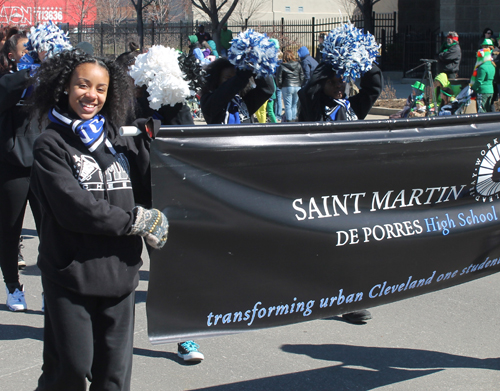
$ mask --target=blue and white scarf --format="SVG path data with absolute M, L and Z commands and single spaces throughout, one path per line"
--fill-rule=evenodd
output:
M 79 136 L 84 145 L 87 147 L 90 152 L 94 152 L 103 142 L 114 156 L 116 153 L 109 140 L 106 138 L 104 129 L 105 119 L 102 115 L 98 114 L 91 119 L 86 121 L 79 119 L 72 119 L 62 113 L 55 107 L 49 111 L 48 117 L 51 122 L 71 128 L 74 133 Z
M 342 106 L 346 111 L 346 120 L 351 121 L 358 120 L 358 118 L 352 109 L 350 103 L 348 99 L 333 99 L 338 104 L 333 107 L 325 106 L 325 113 L 326 121 L 337 121 L 337 114 Z

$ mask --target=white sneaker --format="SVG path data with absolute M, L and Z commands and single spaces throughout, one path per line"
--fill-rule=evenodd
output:
M 9 289 L 6 286 L 7 300 L 6 304 L 10 311 L 26 311 L 27 309 L 27 305 L 25 299 L 24 291 L 24 287 L 25 286 L 21 285 L 21 289 L 20 291 L 17 287 L 13 293 L 10 293 Z

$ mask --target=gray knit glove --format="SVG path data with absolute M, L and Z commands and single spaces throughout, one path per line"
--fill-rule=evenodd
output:
M 160 211 L 156 209 L 148 209 L 138 206 L 133 209 L 135 218 L 131 229 L 128 235 L 138 235 L 143 236 L 149 245 L 156 249 L 161 249 L 166 242 L 168 233 L 168 221 L 165 215 Z

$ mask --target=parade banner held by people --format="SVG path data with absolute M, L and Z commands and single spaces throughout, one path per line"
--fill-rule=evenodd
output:
M 225 126 L 162 128 L 152 146 L 151 158 L 154 205 L 168 217 L 170 224 L 169 241 L 162 251 L 152 254 L 147 305 L 149 336 L 153 344 L 260 329 L 333 316 L 373 307 L 439 290 L 500 271 L 500 239 L 498 233 L 500 214 L 500 143 L 498 137 L 498 114 L 484 114 L 480 116 L 442 117 L 397 121 L 315 122 L 275 126 L 261 125 L 239 125 L 238 130 Z M 193 283 L 187 284 L 179 275 L 188 275 Z

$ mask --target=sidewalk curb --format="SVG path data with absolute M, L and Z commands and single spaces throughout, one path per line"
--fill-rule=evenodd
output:
M 370 111 L 369 110 L 369 114 L 376 115 L 384 115 L 388 116 L 392 114 L 394 114 L 402 110 L 400 109 L 396 109 L 380 107 L 372 107 Z

